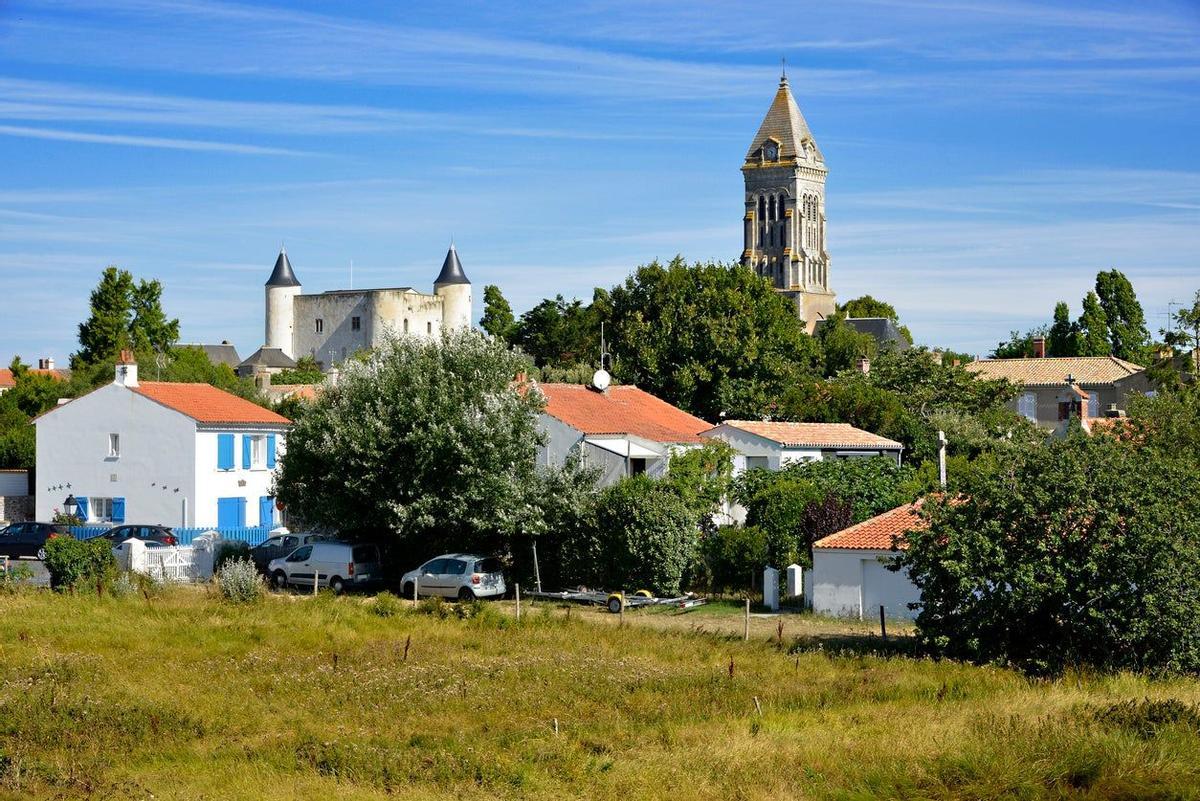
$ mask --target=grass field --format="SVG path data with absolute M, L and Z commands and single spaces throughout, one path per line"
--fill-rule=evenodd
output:
M 721 606 L 694 614 L 629 614 L 623 628 L 603 613 L 545 607 L 526 612 L 520 624 L 495 605 L 475 619 L 442 618 L 405 608 L 392 617 L 378 617 L 364 598 L 273 596 L 255 606 L 237 607 L 185 587 L 150 600 L 62 596 L 44 591 L 0 596 L 0 798 L 210 799 L 269 798 L 545 799 L 1188 798 L 1200 796 L 1200 684 L 1191 680 L 1153 681 L 1134 676 L 1082 677 L 1035 683 L 1009 671 L 870 653 L 879 644 L 868 628 L 789 615 L 781 645 L 774 620 L 756 619 L 751 641 L 743 642 L 737 613 Z

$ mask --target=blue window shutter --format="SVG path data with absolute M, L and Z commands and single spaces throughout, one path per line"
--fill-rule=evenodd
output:
M 250 435 L 242 435 L 242 467 L 247 470 L 251 468 L 252 441 Z
M 218 434 L 218 470 L 234 470 L 234 434 Z
M 122 497 L 112 498 L 112 523 L 125 523 L 125 498 Z
M 245 497 L 236 499 L 238 503 L 237 508 L 238 520 L 237 527 L 246 527 L 246 514 L 247 500 Z
M 87 521 L 89 512 L 88 509 L 88 498 L 84 497 L 78 497 L 76 498 L 78 506 L 77 514 L 83 521 Z
M 230 529 L 240 527 L 238 520 L 238 515 L 239 509 L 238 498 L 217 498 L 217 527 L 220 529 Z
M 259 526 L 272 526 L 274 522 L 274 499 L 267 496 L 260 497 L 260 513 Z
M 270 470 L 276 468 L 276 434 L 267 434 L 267 466 Z

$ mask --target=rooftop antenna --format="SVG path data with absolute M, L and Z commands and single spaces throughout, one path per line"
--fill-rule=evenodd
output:
M 786 57 L 781 57 L 781 83 L 787 83 L 786 68 Z

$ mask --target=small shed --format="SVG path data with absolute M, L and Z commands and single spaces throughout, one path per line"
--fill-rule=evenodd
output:
M 928 524 L 919 514 L 921 500 L 888 511 L 817 541 L 813 547 L 813 610 L 818 613 L 862 619 L 875 616 L 882 605 L 886 617 L 912 619 L 917 613 L 908 605 L 920 602 L 920 593 L 904 570 L 894 571 L 887 566 L 908 546 L 904 538 L 907 532 L 923 528 Z

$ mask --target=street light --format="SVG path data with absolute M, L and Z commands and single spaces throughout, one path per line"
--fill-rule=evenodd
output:
M 74 517 L 78 509 L 78 503 L 73 494 L 69 494 L 65 500 L 63 505 L 66 516 Z

